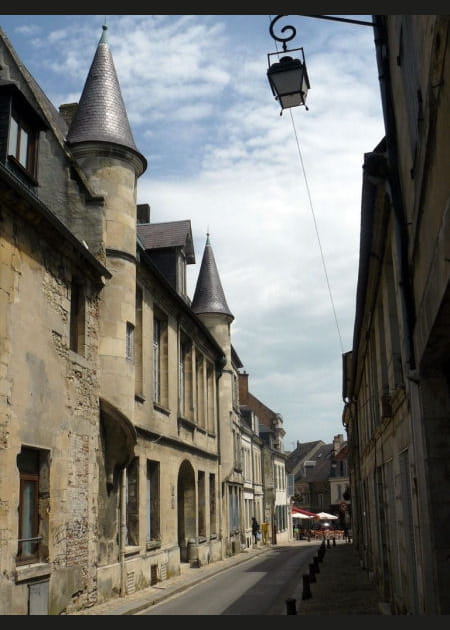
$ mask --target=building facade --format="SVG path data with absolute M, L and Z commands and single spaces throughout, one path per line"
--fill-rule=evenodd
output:
M 365 566 L 373 572 L 384 601 L 390 602 L 392 614 L 448 614 L 450 610 L 450 567 L 449 563 L 450 535 L 445 524 L 449 517 L 450 376 L 450 176 L 450 92 L 449 15 L 395 15 L 374 17 L 376 48 L 386 135 L 364 158 L 361 218 L 361 241 L 353 347 L 343 358 L 344 423 L 348 426 L 353 532 Z
M 232 314 L 226 302 L 208 234 L 193 300 L 186 295 L 186 265 L 195 263 L 190 220 L 153 224 L 148 204 L 136 204 L 138 182 L 148 163 L 134 142 L 104 26 L 79 102 L 61 105 L 58 111 L 48 100 L 16 54 L 5 34 L 0 30 L 0 356 L 0 614 L 67 614 L 152 585 L 179 574 L 181 562 L 197 566 L 240 552 L 247 545 L 249 512 L 264 515 L 262 445 L 256 421 L 247 425 L 240 413 L 239 372 L 243 365 L 231 343 Z
M 290 496 L 288 496 L 288 488 L 286 470 L 286 463 L 287 455 L 284 450 L 283 439 L 285 435 L 282 416 L 271 409 L 250 392 L 248 384 L 249 376 L 247 372 L 238 372 L 238 384 L 239 398 L 243 409 L 257 418 L 260 438 L 262 445 L 261 455 L 262 471 L 263 511 L 262 517 L 264 526 L 263 532 L 268 540 L 275 544 L 286 542 L 292 538 L 292 531 L 290 513 Z

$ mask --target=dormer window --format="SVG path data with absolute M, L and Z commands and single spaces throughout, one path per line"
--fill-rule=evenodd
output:
M 20 165 L 31 177 L 35 178 L 36 174 L 36 155 L 37 135 L 35 130 L 15 112 L 11 114 L 8 139 L 8 158 L 12 159 Z
M 15 83 L 0 79 L 0 161 L 8 167 L 25 185 L 33 187 L 37 186 L 37 169 L 38 139 L 41 131 L 48 129 L 48 124 L 38 112 L 35 106 L 28 100 Z

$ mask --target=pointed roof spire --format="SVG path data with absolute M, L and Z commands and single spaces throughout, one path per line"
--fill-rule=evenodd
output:
M 208 232 L 204 251 L 191 308 L 197 315 L 202 314 L 217 313 L 226 315 L 234 319 L 234 317 L 228 307 L 218 272 Z
M 145 159 L 138 151 L 133 138 L 112 57 L 109 47 L 107 33 L 108 27 L 105 23 L 102 27 L 102 33 L 80 99 L 77 110 L 74 116 L 67 135 L 67 142 L 71 144 L 93 141 L 109 142 L 124 146 L 138 153 L 145 163 Z

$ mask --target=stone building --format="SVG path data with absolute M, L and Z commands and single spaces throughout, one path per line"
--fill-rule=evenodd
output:
M 16 54 L 5 34 L 0 29 L 0 462 L 0 614 L 66 614 L 154 584 L 180 572 L 180 563 L 204 564 L 238 552 L 247 544 L 248 518 L 263 506 L 261 442 L 256 425 L 240 417 L 239 372 L 243 365 L 231 343 L 232 315 L 225 298 L 208 234 L 193 300 L 186 293 L 186 265 L 195 263 L 190 220 L 152 224 L 149 204 L 135 204 L 138 181 L 148 164 L 134 142 L 104 26 L 79 102 L 62 105 L 58 110 L 52 105 Z M 252 476 L 243 464 L 243 445 L 251 444 Z
M 288 494 L 286 471 L 286 460 L 287 456 L 284 450 L 283 440 L 285 433 L 282 416 L 275 412 L 250 392 L 248 384 L 249 375 L 245 372 L 238 372 L 238 382 L 239 398 L 243 412 L 256 416 L 262 445 L 261 455 L 262 469 L 263 513 L 262 518 L 267 527 L 267 536 L 270 541 L 276 544 L 286 542 L 292 537 L 290 513 L 290 498 Z
M 373 573 L 383 599 L 390 603 L 392 614 L 450 614 L 450 533 L 446 524 L 449 518 L 450 376 L 450 62 L 449 15 L 374 15 L 376 49 L 386 136 L 364 156 L 361 215 L 361 241 L 353 347 L 343 358 L 344 423 L 347 427 L 349 446 L 353 533 L 365 566 Z

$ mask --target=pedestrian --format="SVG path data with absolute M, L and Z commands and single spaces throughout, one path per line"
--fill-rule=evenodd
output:
M 256 545 L 258 540 L 260 528 L 258 521 L 257 522 L 256 517 L 253 516 L 252 519 L 252 534 L 254 538 L 254 544 Z

